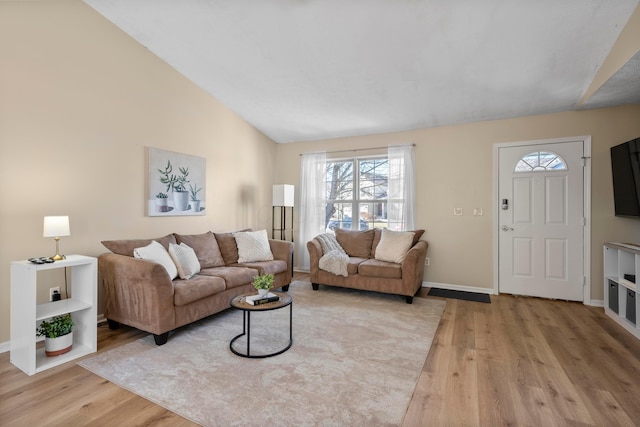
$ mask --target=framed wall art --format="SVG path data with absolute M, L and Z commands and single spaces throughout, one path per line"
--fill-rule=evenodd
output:
M 206 159 L 201 157 L 148 147 L 148 175 L 147 211 L 149 216 L 184 216 L 205 215 L 206 203 L 205 175 L 206 169 Z

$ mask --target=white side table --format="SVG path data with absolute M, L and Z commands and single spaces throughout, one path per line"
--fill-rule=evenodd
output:
M 29 375 L 30 375 L 97 351 L 97 258 L 80 255 L 68 255 L 66 259 L 48 264 L 34 264 L 27 261 L 12 261 L 11 266 L 11 329 L 10 362 Z M 73 331 L 73 347 L 70 352 L 54 357 L 46 357 L 43 347 L 36 349 L 36 328 L 39 321 L 70 312 L 75 324 Z M 42 304 L 36 303 L 37 271 L 62 268 L 71 269 L 71 298 Z

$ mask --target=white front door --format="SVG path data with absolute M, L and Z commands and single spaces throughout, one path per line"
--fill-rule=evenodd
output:
M 498 154 L 499 164 L 498 193 L 500 206 L 498 212 L 499 292 L 576 301 L 583 301 L 584 271 L 584 202 L 584 141 L 501 147 Z

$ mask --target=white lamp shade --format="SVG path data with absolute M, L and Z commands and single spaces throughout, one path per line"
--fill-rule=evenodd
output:
M 273 193 L 272 206 L 279 206 L 294 207 L 294 185 L 283 184 L 281 185 L 273 185 Z
M 44 216 L 43 237 L 51 237 L 70 236 L 69 216 Z

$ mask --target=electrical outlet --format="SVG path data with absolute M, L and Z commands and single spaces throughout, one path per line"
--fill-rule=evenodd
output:
M 430 260 L 427 256 L 427 258 L 425 258 L 425 266 L 429 266 L 430 264 Z
M 60 286 L 56 287 L 49 288 L 49 301 L 54 301 L 54 295 L 55 293 L 60 294 Z

